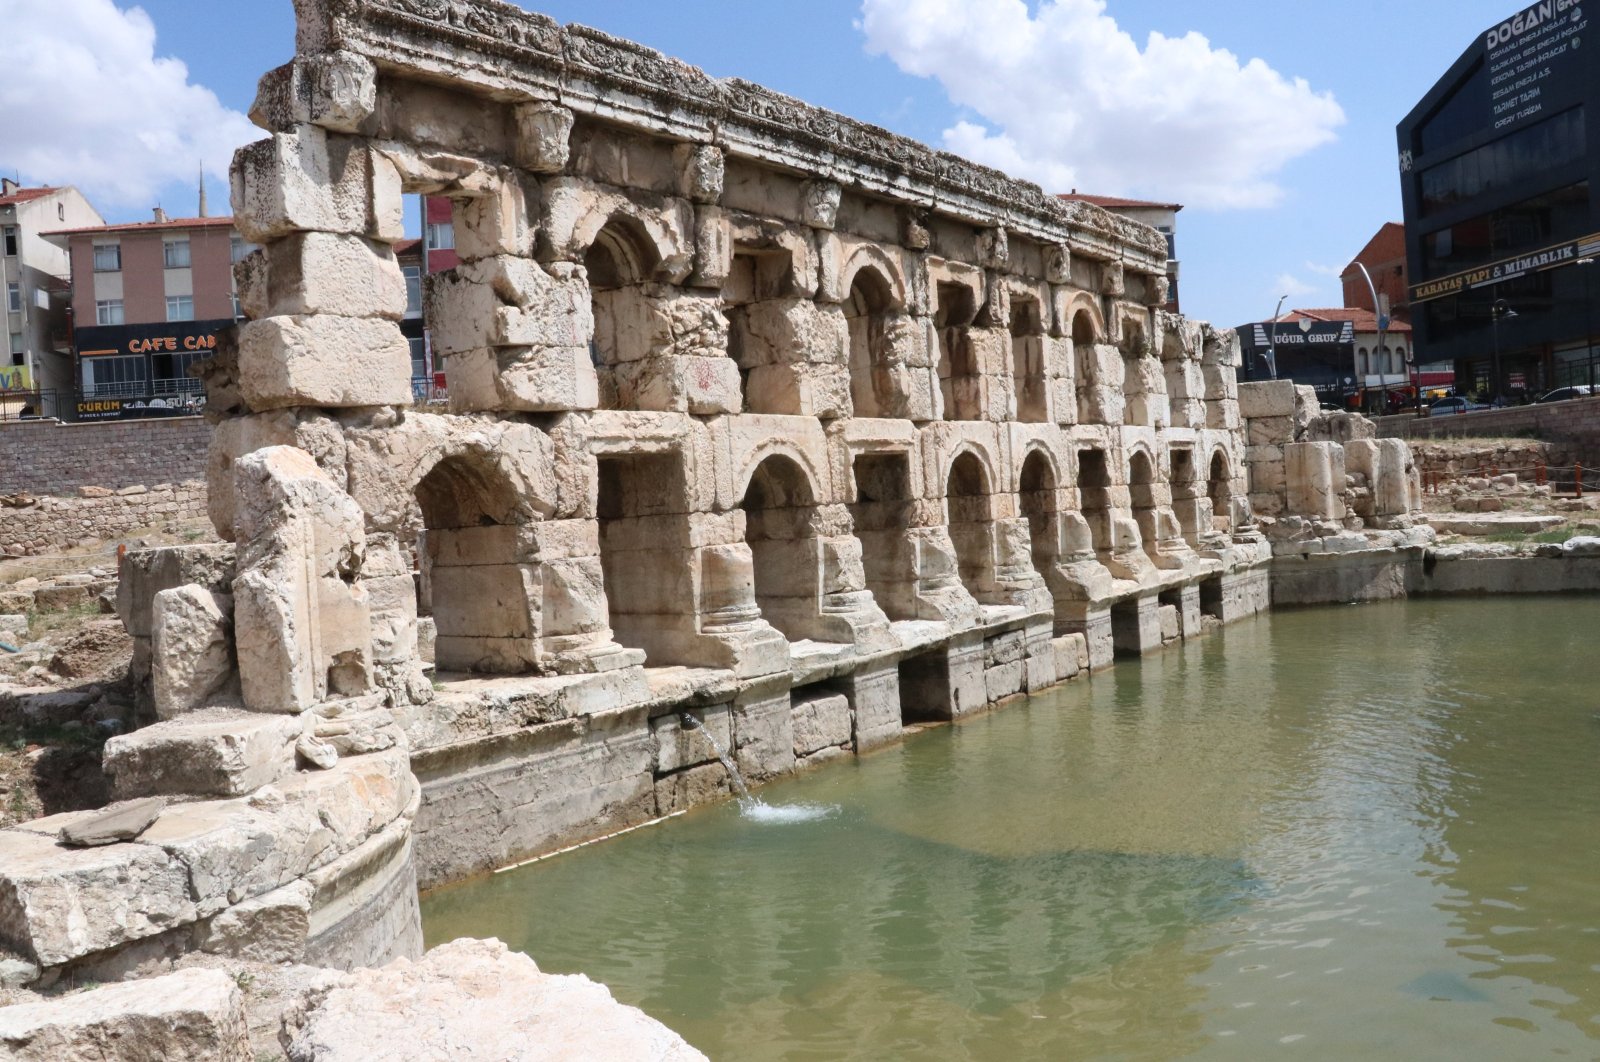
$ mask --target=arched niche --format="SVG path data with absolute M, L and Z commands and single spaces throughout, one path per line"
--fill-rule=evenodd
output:
M 817 494 L 806 471 L 796 460 L 784 454 L 771 454 L 761 461 L 752 474 L 740 504 L 745 518 L 745 537 L 752 554 L 756 600 L 764 619 L 792 640 L 812 637 L 820 606 L 820 579 L 816 521 Z
M 969 330 L 978 314 L 978 297 L 969 285 L 953 281 L 941 281 L 936 287 L 935 327 L 939 349 L 938 373 L 943 402 L 943 419 L 953 421 L 974 421 L 982 419 L 984 406 L 982 372 Z
M 436 627 L 435 660 L 438 670 L 518 675 L 537 667 L 539 630 L 537 561 L 523 525 L 531 521 L 510 480 L 483 453 L 467 452 L 444 457 L 431 468 L 414 489 L 424 528 L 418 551 L 422 591 L 418 611 L 432 616 Z
M 651 355 L 659 309 L 646 289 L 660 261 L 653 242 L 637 220 L 620 214 L 612 216 L 598 233 L 583 258 L 590 287 L 595 332 L 589 348 L 599 381 L 600 408 L 616 410 L 637 409 L 626 372 L 619 371 L 627 364 L 641 360 Z
M 1059 560 L 1061 540 L 1060 517 L 1060 494 L 1057 473 L 1047 454 L 1042 449 L 1034 449 L 1025 457 L 1019 476 L 1019 493 L 1021 512 L 1028 522 L 1033 565 L 1040 574 L 1048 575 Z
M 971 595 L 980 601 L 993 600 L 996 596 L 994 535 L 991 478 L 983 462 L 978 455 L 969 450 L 961 453 L 952 462 L 946 485 L 947 526 L 957 557 L 960 579 Z
M 1046 331 L 1044 306 L 1036 295 L 1013 293 L 1011 297 L 1009 327 L 1017 421 L 1041 424 L 1049 420 L 1049 386 L 1046 356 Z
M 1095 316 L 1089 308 L 1080 306 L 1071 315 L 1070 336 L 1072 340 L 1080 423 L 1092 423 L 1099 419 L 1099 412 L 1092 389 L 1102 384 L 1095 348 L 1099 340 L 1099 330 Z
M 1227 535 L 1232 532 L 1232 508 L 1233 488 L 1230 464 L 1224 451 L 1218 449 L 1214 454 L 1210 463 L 1207 492 L 1211 503 L 1213 530 Z
M 851 394 L 855 415 L 861 417 L 889 416 L 894 407 L 894 388 L 889 365 L 889 319 L 897 307 L 893 283 L 875 266 L 865 266 L 855 272 L 843 307 L 848 331 Z

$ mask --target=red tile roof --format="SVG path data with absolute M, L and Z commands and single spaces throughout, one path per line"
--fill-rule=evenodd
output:
M 47 237 L 54 237 L 93 234 L 134 233 L 138 232 L 217 227 L 233 227 L 233 220 L 231 216 L 223 217 L 185 218 L 172 219 L 162 222 L 153 221 L 116 224 L 55 231 L 42 234 Z
M 7 206 L 21 204 L 53 194 L 62 190 L 58 187 L 41 187 L 37 188 L 22 188 L 8 195 L 0 196 L 0 206 Z
M 1303 320 L 1328 323 L 1350 321 L 1358 333 L 1377 333 L 1378 327 L 1375 312 L 1362 308 L 1345 307 L 1340 308 L 1295 309 L 1276 319 L 1281 323 L 1293 323 Z M 1413 330 L 1408 323 L 1391 318 L 1386 331 L 1390 333 L 1408 333 Z
M 420 238 L 407 238 L 396 242 L 393 246 L 393 251 L 397 257 L 403 257 L 409 255 L 420 255 L 422 242 Z
M 1130 208 L 1163 209 L 1178 211 L 1184 209 L 1181 204 L 1147 201 L 1127 198 L 1079 193 L 1075 190 L 1073 192 L 1056 196 L 1062 200 L 1083 202 L 1109 209 Z
M 1406 259 L 1404 224 L 1397 222 L 1391 222 L 1383 225 L 1362 250 L 1348 265 L 1341 276 L 1348 274 L 1355 270 L 1358 262 L 1368 265 L 1369 269 L 1376 265 Z

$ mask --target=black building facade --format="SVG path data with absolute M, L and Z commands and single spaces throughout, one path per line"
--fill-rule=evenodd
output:
M 1591 352 L 1600 277 L 1600 220 L 1594 196 L 1600 188 L 1600 38 L 1590 42 L 1588 13 L 1578 0 L 1540 0 L 1482 33 L 1398 127 L 1414 339 L 1419 361 L 1454 361 L 1460 392 L 1529 397 L 1600 374 Z
M 1241 344 L 1242 362 L 1237 376 L 1245 382 L 1278 378 L 1315 388 L 1320 402 L 1342 405 L 1355 390 L 1356 349 L 1354 328 L 1351 322 L 1317 322 L 1302 320 L 1254 323 L 1236 328 Z

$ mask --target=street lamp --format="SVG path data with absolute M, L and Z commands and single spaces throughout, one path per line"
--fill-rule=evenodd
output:
M 1587 267 L 1592 266 L 1596 260 L 1592 257 L 1583 257 L 1576 260 L 1577 265 L 1583 267 L 1585 296 L 1586 336 L 1586 352 L 1588 368 L 1588 382 L 1592 394 L 1595 384 L 1595 357 L 1593 337 L 1593 323 L 1592 319 L 1593 303 L 1591 289 L 1591 272 Z
M 1377 345 L 1374 359 L 1381 359 L 1380 378 L 1382 397 L 1381 413 L 1389 414 L 1387 372 L 1389 355 L 1384 346 L 1385 335 L 1389 321 L 1380 304 L 1374 282 L 1365 264 L 1358 261 L 1356 265 L 1360 270 L 1368 286 L 1378 331 Z
M 1510 308 L 1508 301 L 1502 298 L 1494 301 L 1492 305 L 1493 352 L 1491 390 L 1491 405 L 1501 404 L 1501 382 L 1499 325 L 1502 318 L 1515 318 L 1518 314 Z
M 1279 299 L 1271 320 L 1271 327 L 1269 333 L 1269 367 L 1272 379 L 1276 380 L 1278 376 L 1276 362 L 1276 344 L 1277 328 L 1283 305 L 1287 298 L 1287 294 L 1283 294 Z

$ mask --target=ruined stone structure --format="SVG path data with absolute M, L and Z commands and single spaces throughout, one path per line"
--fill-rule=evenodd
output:
M 907 723 L 952 719 L 1267 608 L 1270 549 L 1252 514 L 1232 336 L 1166 313 L 1166 243 L 1151 229 L 744 82 L 719 80 L 629 43 L 490 0 L 298 0 L 298 57 L 265 77 L 252 116 L 271 136 L 237 154 L 232 177 L 236 225 L 262 248 L 238 266 L 247 324 L 204 369 L 216 431 L 209 464 L 210 515 L 229 548 L 194 547 L 130 557 L 120 600 L 157 724 L 113 741 L 106 755 L 119 797 L 191 795 L 131 843 L 75 854 L 84 881 L 139 881 L 137 910 L 124 885 L 66 890 L 51 819 L 0 836 L 0 941 L 51 970 L 116 960 L 132 948 L 228 950 L 263 935 L 291 957 L 352 966 L 416 950 L 415 881 L 433 885 L 713 799 L 728 787 L 708 734 L 756 781 L 895 740 Z M 448 413 L 411 408 L 403 280 L 393 252 L 407 192 L 454 198 L 461 267 L 430 279 L 429 314 L 451 386 Z

